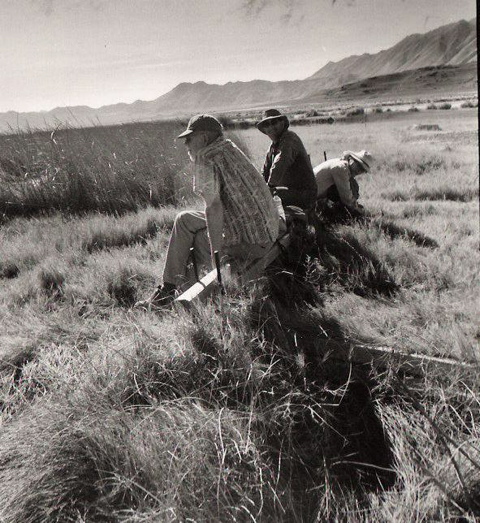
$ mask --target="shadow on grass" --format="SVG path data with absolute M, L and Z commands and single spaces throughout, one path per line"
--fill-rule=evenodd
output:
M 350 364 L 331 360 L 328 356 L 328 348 L 333 344 L 349 347 L 350 343 L 337 319 L 324 315 L 321 308 L 314 310 L 305 307 L 305 286 L 292 285 L 292 277 L 288 270 L 270 275 L 264 291 L 268 299 L 261 298 L 253 302 L 250 311 L 250 321 L 254 331 L 259 329 L 267 342 L 252 355 L 277 372 L 277 383 L 271 390 L 277 398 L 272 414 L 274 430 L 268 430 L 268 443 L 274 463 L 281 458 L 283 468 L 281 478 L 287 477 L 289 486 L 306 519 L 321 516 L 319 498 L 349 490 L 355 493 L 361 504 L 369 505 L 365 493 L 386 489 L 392 486 L 395 480 L 391 443 L 376 413 L 374 391 L 377 385 L 369 375 L 368 369 L 352 368 Z M 325 518 L 332 516 L 325 507 Z M 281 418 L 288 421 L 282 426 Z
M 35 347 L 31 343 L 25 342 L 8 348 L 2 347 L 3 351 L 0 355 L 0 379 L 6 387 L 3 391 L 2 397 L 0 400 L 0 414 L 7 416 L 11 416 L 16 412 L 17 408 L 12 398 L 15 388 L 19 386 L 22 378 L 23 370 L 27 364 L 35 358 Z M 35 383 L 30 389 L 23 391 L 23 398 L 27 400 L 32 400 L 35 395 Z
M 386 220 L 376 221 L 371 220 L 371 223 L 379 227 L 385 235 L 392 239 L 401 238 L 411 241 L 420 247 L 433 248 L 438 248 L 439 246 L 438 242 L 418 231 L 397 225 L 391 221 L 384 221 Z
M 323 312 L 317 286 L 308 279 L 308 259 L 316 257 L 327 269 L 319 286 L 328 285 L 333 277 L 348 289 L 364 295 L 393 295 L 397 286 L 379 260 L 352 236 L 341 236 L 325 228 L 316 231 L 298 226 L 294 231 L 291 246 L 267 272 L 264 282 L 256 287 L 247 307 L 234 312 L 235 304 L 226 304 L 222 314 L 211 314 L 199 307 L 180 335 L 182 352 L 162 357 L 169 342 L 161 339 L 139 344 L 121 372 L 104 374 L 113 405 L 125 412 L 140 415 L 143 407 L 154 407 L 153 412 L 166 411 L 166 421 L 174 416 L 176 403 L 184 402 L 192 411 L 205 413 L 215 430 L 204 434 L 193 425 L 185 427 L 183 434 L 191 434 L 187 448 L 198 448 L 197 471 L 208 456 L 199 442 L 213 442 L 217 452 L 228 434 L 238 434 L 237 425 L 219 425 L 224 412 L 248 421 L 248 447 L 256 450 L 255 461 L 238 460 L 238 448 L 232 444 L 232 459 L 215 468 L 212 475 L 204 477 L 207 483 L 228 469 L 230 478 L 247 478 L 242 483 L 246 493 L 261 472 L 268 471 L 273 479 L 261 491 L 268 504 L 281 506 L 284 521 L 335 520 L 331 506 L 348 491 L 355 495 L 359 509 L 369 507 L 368 493 L 389 489 L 395 481 L 392 445 L 375 410 L 377 384 L 366 369 L 330 360 L 327 347 L 333 343 L 348 347 L 350 343 L 339 321 Z M 123 483 L 124 497 L 113 495 L 107 481 L 103 490 L 70 488 L 64 498 L 65 510 L 89 505 L 94 512 L 110 495 L 109 507 L 131 507 L 136 503 Z M 83 459 L 84 450 L 73 445 L 71 453 L 85 465 L 69 484 L 74 486 L 90 480 L 99 484 L 95 475 L 101 470 L 112 476 L 117 472 L 118 462 L 108 462 L 109 452 L 93 447 L 90 461 Z M 135 285 L 130 286 L 131 274 L 121 271 L 111 282 L 108 291 L 121 306 L 134 301 Z M 144 489 L 162 492 L 164 477 L 151 484 L 139 474 L 137 467 L 134 480 Z M 237 492 L 237 486 L 228 484 L 230 504 L 239 506 L 243 499 Z M 56 446 L 63 467 L 71 466 L 70 456 L 65 457 L 63 436 Z M 176 495 L 188 497 L 188 483 L 179 472 Z M 182 438 L 177 435 L 169 453 L 181 463 L 185 457 L 177 452 L 177 444 Z M 57 493 L 53 492 L 44 504 L 60 512 Z M 158 439 L 165 424 L 164 419 L 154 427 L 153 438 Z M 101 381 L 92 380 L 91 391 L 103 390 Z M 60 484 L 57 469 L 51 470 L 52 484 Z M 78 416 L 84 417 L 84 406 L 79 402 Z M 112 420 L 112 433 L 120 431 Z M 212 454 L 216 467 L 220 456 Z M 209 504 L 213 496 L 200 500 Z M 127 427 L 125 439 L 133 432 Z M 236 334 L 230 325 L 239 327 Z M 37 490 L 30 488 L 33 498 Z M 25 447 L 24 454 L 33 453 Z M 112 449 L 123 447 L 111 444 Z
M 18 266 L 15 262 L 7 261 L 5 262 L 0 262 L 0 279 L 11 279 L 15 278 L 19 275 L 20 271 L 19 267 Z
M 82 245 L 82 249 L 86 250 L 89 254 L 106 249 L 126 247 L 137 244 L 146 244 L 148 240 L 155 237 L 162 228 L 171 225 L 163 220 L 158 220 L 154 218 L 148 218 L 145 222 L 130 230 L 125 230 L 118 227 L 105 230 L 99 230 L 92 233 L 91 237 L 85 240 Z
M 440 187 L 436 189 L 422 190 L 417 190 L 412 193 L 402 191 L 398 191 L 382 194 L 382 198 L 392 201 L 406 201 L 410 200 L 423 201 L 448 201 L 461 202 L 465 203 L 474 200 L 477 196 L 477 191 L 470 189 L 463 190 L 447 187 Z
M 359 296 L 365 297 L 377 295 L 392 297 L 399 290 L 399 286 L 384 264 L 379 260 L 377 256 L 364 246 L 351 234 L 340 235 L 327 229 L 317 230 L 318 258 L 321 264 L 327 271 L 325 278 L 325 283 L 338 282 L 347 290 Z
M 346 225 L 356 223 L 378 227 L 385 235 L 392 239 L 403 239 L 411 241 L 420 247 L 435 248 L 439 247 L 438 243 L 433 239 L 414 229 L 397 225 L 391 220 L 386 220 L 377 216 L 372 215 L 365 211 L 351 211 L 342 206 L 336 205 L 329 206 L 323 205 L 319 210 L 321 218 L 319 222 L 323 228 L 331 228 L 337 225 Z
M 324 516 L 326 521 L 332 514 L 327 502 L 318 501 L 335 494 L 340 498 L 346 490 L 354 494 L 360 506 L 368 507 L 368 493 L 381 491 L 392 486 L 395 480 L 391 444 L 375 411 L 375 392 L 377 385 L 370 376 L 368 370 L 333 361 L 328 356 L 328 347 L 331 342 L 348 346 L 349 342 L 338 321 L 322 312 L 321 303 L 311 282 L 300 277 L 301 267 L 293 255 L 267 274 L 265 279 L 255 287 L 248 306 L 237 311 L 234 304 L 223 303 L 222 313 L 211 316 L 201 306 L 191 312 L 191 322 L 185 332 L 184 352 L 159 362 L 148 350 L 139 349 L 134 368 L 124 375 L 132 376 L 130 385 L 122 385 L 122 405 L 145 406 L 191 398 L 212 412 L 227 410 L 249 416 L 252 441 L 275 480 L 275 491 L 288 522 L 301 514 L 302 520 L 309 521 Z M 232 329 L 238 329 L 237 335 L 232 335 Z

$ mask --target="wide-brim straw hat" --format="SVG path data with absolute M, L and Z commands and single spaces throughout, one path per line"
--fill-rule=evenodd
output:
M 289 123 L 288 117 L 276 109 L 269 109 L 265 111 L 265 112 L 262 120 L 257 123 L 256 126 L 261 132 L 265 134 L 264 128 L 265 122 L 273 120 L 282 119 L 285 123 L 288 129 Z
M 343 152 L 343 156 L 346 160 L 350 157 L 360 164 L 363 169 L 367 172 L 370 170 L 374 162 L 374 158 L 367 150 L 362 150 L 357 152 L 347 151 Z

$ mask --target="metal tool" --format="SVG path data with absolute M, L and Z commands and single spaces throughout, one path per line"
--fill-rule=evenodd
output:
M 190 250 L 190 254 L 192 262 L 195 278 L 196 281 L 198 282 L 200 278 L 199 279 L 198 267 L 195 254 L 194 247 L 191 247 Z
M 224 289 L 222 279 L 220 263 L 220 258 L 219 253 L 218 251 L 214 251 L 214 257 L 217 274 L 217 281 L 219 285 L 222 294 L 224 294 Z

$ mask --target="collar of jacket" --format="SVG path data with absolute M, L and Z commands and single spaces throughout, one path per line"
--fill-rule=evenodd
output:
M 272 141 L 272 145 L 276 146 L 277 145 L 279 144 L 281 140 L 285 137 L 288 130 L 288 128 L 285 128 L 282 132 L 277 138 L 275 141 Z

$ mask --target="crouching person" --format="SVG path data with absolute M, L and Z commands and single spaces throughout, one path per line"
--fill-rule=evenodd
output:
M 187 272 L 190 250 L 193 246 L 197 265 L 213 268 L 215 251 L 219 252 L 221 258 L 230 257 L 235 268 L 235 263 L 242 265 L 263 256 L 278 238 L 280 223 L 279 212 L 272 196 L 261 175 L 242 151 L 231 141 L 224 137 L 222 125 L 213 115 L 201 114 L 191 118 L 185 131 L 177 137 L 184 140 L 189 155 L 194 164 L 194 191 L 204 199 L 205 211 L 184 211 L 177 215 L 169 242 L 163 273 L 163 284 L 157 288 L 148 300 L 138 302 L 135 306 L 149 309 L 167 306 L 175 299 L 176 295 L 190 283 Z
M 323 162 L 314 168 L 314 173 L 317 185 L 317 196 L 320 202 L 329 203 L 333 203 L 339 211 L 346 210 L 354 214 L 358 214 L 364 208 L 358 204 L 359 192 L 359 187 L 355 178 L 360 174 L 370 171 L 373 161 L 373 156 L 368 152 L 364 150 L 357 152 L 345 151 L 340 158 L 336 158 Z

